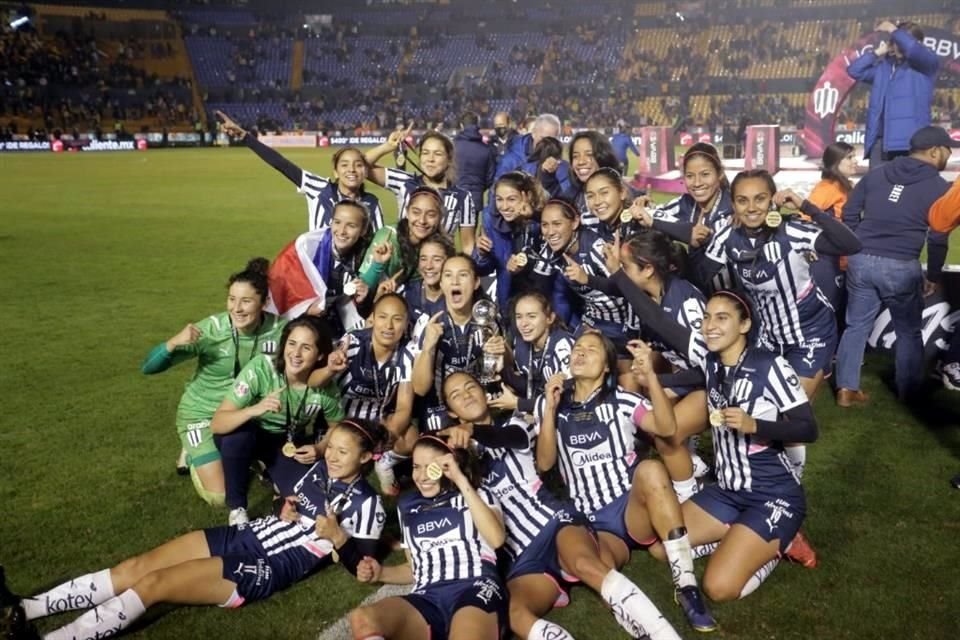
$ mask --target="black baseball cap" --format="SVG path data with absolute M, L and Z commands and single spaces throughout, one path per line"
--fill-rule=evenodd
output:
M 960 148 L 960 141 L 954 140 L 950 137 L 946 130 L 941 127 L 933 126 L 926 126 L 916 131 L 912 136 L 910 140 L 910 146 L 911 150 L 923 150 L 935 147 L 939 147 Z

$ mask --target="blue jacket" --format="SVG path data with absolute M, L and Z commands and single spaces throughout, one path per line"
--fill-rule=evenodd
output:
M 640 152 L 630 135 L 622 132 L 618 132 L 612 136 L 611 141 L 615 157 L 625 168 L 628 164 L 628 150 L 638 157 L 640 156 Z
M 534 152 L 533 138 L 531 134 L 513 137 L 506 152 L 500 157 L 496 169 L 495 180 L 511 171 L 522 171 L 535 176 L 538 168 L 537 163 L 529 160 L 529 156 Z M 566 161 L 561 160 L 553 176 L 545 173 L 541 178 L 542 187 L 552 196 L 557 196 L 571 188 L 569 165 Z
M 842 211 L 842 221 L 860 238 L 863 253 L 900 260 L 917 260 L 926 241 L 928 248 L 928 280 L 938 282 L 947 251 L 948 234 L 928 231 L 928 212 L 932 204 L 948 190 L 949 186 L 934 166 L 911 157 L 899 157 L 871 171 L 856 185 Z
M 867 52 L 848 66 L 847 73 L 855 80 L 872 84 L 867 115 L 864 155 L 869 156 L 877 137 L 883 135 L 883 152 L 909 150 L 909 141 L 912 134 L 920 128 L 930 124 L 930 113 L 935 81 L 939 66 L 938 55 L 917 40 L 907 31 L 898 28 L 892 35 L 893 40 L 905 54 L 904 62 L 896 66 L 892 55 L 880 59 L 873 51 Z
M 472 193 L 482 193 L 492 185 L 497 163 L 496 152 L 493 147 L 483 142 L 483 138 L 476 125 L 469 125 L 454 137 L 455 158 L 457 173 L 456 186 Z M 477 201 L 477 206 L 483 204 Z

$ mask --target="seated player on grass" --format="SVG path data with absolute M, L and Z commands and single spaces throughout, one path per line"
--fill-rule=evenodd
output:
M 190 532 L 111 568 L 78 577 L 31 598 L 16 598 L 0 583 L 0 631 L 6 630 L 5 638 L 24 640 L 40 637 L 28 621 L 69 610 L 91 609 L 69 624 L 43 636 L 47 640 L 111 637 L 125 630 L 155 604 L 215 605 L 230 609 L 267 597 L 338 561 L 353 574 L 363 559 L 375 556 L 385 517 L 380 497 L 364 478 L 370 470 L 374 454 L 382 449 L 388 438 L 386 430 L 372 421 L 346 419 L 330 431 L 323 458 L 308 468 L 286 497 L 279 516 L 266 516 L 242 525 L 228 525 Z M 299 466 L 290 459 L 285 464 Z

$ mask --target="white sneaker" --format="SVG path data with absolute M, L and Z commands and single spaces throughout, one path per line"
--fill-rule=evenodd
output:
M 706 462 L 697 454 L 692 454 L 691 459 L 692 457 L 693 473 L 695 478 L 700 479 L 709 473 L 710 469 Z
M 393 469 L 393 465 L 386 463 L 383 456 L 375 462 L 375 469 L 382 495 L 398 495 L 398 490 L 396 483 L 396 478 Z
M 232 526 L 246 524 L 249 522 L 249 517 L 245 508 L 240 507 L 230 511 L 228 518 L 228 524 Z

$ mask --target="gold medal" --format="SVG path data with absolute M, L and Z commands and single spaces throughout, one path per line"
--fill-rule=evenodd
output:
M 626 209 L 620 213 L 620 221 L 623 223 L 629 223 L 633 218 L 632 213 L 627 209 Z
M 284 456 L 292 458 L 296 453 L 297 447 L 291 442 L 286 442 L 282 448 L 282 452 Z
M 711 411 L 709 415 L 709 423 L 714 427 L 720 427 L 724 425 L 725 421 L 724 415 L 722 410 L 716 409 Z
M 343 287 L 343 291 L 346 296 L 352 296 L 356 294 L 357 290 L 357 285 L 352 281 L 348 281 L 350 282 L 345 283 Z
M 767 213 L 765 221 L 766 226 L 771 228 L 775 228 L 781 225 L 782 221 L 782 216 L 779 211 L 772 210 Z
M 520 253 L 515 256 L 515 261 L 518 266 L 523 267 L 527 265 L 528 259 L 527 255 L 524 253 Z
M 443 472 L 442 468 L 438 463 L 432 462 L 427 466 L 426 471 L 427 478 L 433 481 L 436 481 L 443 477 Z

